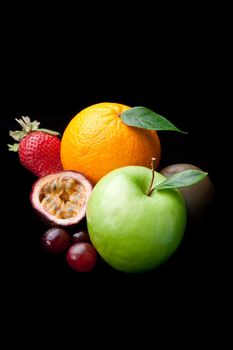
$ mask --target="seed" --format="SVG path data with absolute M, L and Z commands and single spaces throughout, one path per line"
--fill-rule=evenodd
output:
M 75 181 L 72 179 L 68 179 L 66 182 L 65 186 L 65 190 L 69 195 L 72 194 L 74 185 L 75 185 Z
M 70 201 L 74 204 L 76 205 L 79 204 L 80 200 L 82 200 L 82 197 L 80 193 L 76 192 L 75 192 L 71 195 L 70 196 Z
M 51 186 L 51 190 L 52 192 L 56 192 L 57 190 L 57 181 L 56 178 L 53 182 L 52 180 Z
M 61 203 L 60 209 L 57 210 L 55 214 L 55 217 L 59 218 L 63 218 L 63 215 L 64 203 L 62 200 Z
M 51 188 L 50 183 L 46 183 L 42 189 L 42 193 L 45 193 L 46 194 L 51 192 Z
M 53 200 L 53 195 L 49 194 L 47 194 L 43 199 L 41 203 L 43 207 L 44 206 L 46 209 L 50 202 Z
M 61 207 L 61 203 L 62 203 L 60 198 L 57 196 L 55 196 L 52 201 L 51 201 L 47 207 L 47 211 L 48 210 L 50 214 L 55 215 L 55 214 L 60 207 Z
M 77 210 L 76 206 L 69 202 L 68 202 L 64 204 L 63 213 L 63 218 L 69 218 L 75 216 L 77 213 L 76 209 Z
M 78 191 L 82 193 L 84 191 L 84 187 L 82 185 L 78 184 L 75 186 L 75 189 L 78 193 Z
M 62 193 L 63 189 L 63 187 L 62 189 L 63 185 L 61 179 L 62 178 L 59 178 L 54 180 L 50 183 L 51 191 L 52 192 L 55 194 L 61 195 L 60 194 Z
M 58 209 L 54 215 L 55 216 L 60 219 L 64 218 L 63 217 L 64 202 L 62 201 L 61 200 L 61 205 L 59 209 Z

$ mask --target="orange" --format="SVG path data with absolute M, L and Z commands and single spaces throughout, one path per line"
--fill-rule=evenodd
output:
M 72 170 L 80 172 L 87 176 L 93 184 L 96 184 L 104 175 L 117 168 L 130 165 L 136 165 L 150 167 L 152 157 L 156 157 L 156 167 L 159 164 L 161 152 L 160 142 L 156 131 L 142 129 L 125 125 L 120 118 L 120 114 L 131 107 L 116 103 L 105 102 L 96 104 L 88 107 L 79 112 L 70 122 L 64 132 L 61 142 L 61 159 L 64 170 Z

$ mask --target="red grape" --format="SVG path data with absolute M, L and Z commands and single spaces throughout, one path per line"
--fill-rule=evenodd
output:
M 67 262 L 70 267 L 76 271 L 81 272 L 86 272 L 91 271 L 94 267 L 96 263 L 97 259 L 97 253 L 95 249 L 90 243 L 83 242 L 81 243 L 77 243 L 71 246 L 68 251 L 66 256 Z
M 73 243 L 88 242 L 90 242 L 90 239 L 88 234 L 86 230 L 83 230 L 79 231 L 73 234 L 72 239 Z
M 57 228 L 52 228 L 47 231 L 46 231 L 42 237 L 41 241 L 44 248 L 48 252 L 56 255 L 61 253 L 65 251 L 69 248 L 71 240 L 69 233 L 63 229 Z

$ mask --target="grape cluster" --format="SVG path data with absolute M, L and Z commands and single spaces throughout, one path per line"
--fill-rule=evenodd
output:
M 89 235 L 86 229 L 79 230 L 72 233 L 60 228 L 54 227 L 46 231 L 41 238 L 42 247 L 49 253 L 54 254 L 52 255 L 66 254 L 66 260 L 69 267 L 78 272 L 88 272 L 92 270 L 96 264 L 97 260 L 97 252 L 93 246 L 90 241 Z

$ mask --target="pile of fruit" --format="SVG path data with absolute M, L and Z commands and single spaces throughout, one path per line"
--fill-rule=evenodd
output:
M 130 107 L 115 103 L 99 103 L 86 108 L 77 114 L 68 124 L 61 138 L 58 133 L 44 129 L 40 129 L 38 121 L 31 122 L 27 116 L 17 120 L 23 130 L 9 132 L 17 143 L 8 146 L 11 151 L 18 151 L 21 164 L 39 178 L 33 184 L 30 199 L 32 207 L 48 228 L 41 238 L 43 248 L 51 254 L 65 254 L 68 265 L 73 269 L 79 272 L 91 271 L 96 265 L 98 256 L 115 269 L 125 272 L 141 272 L 154 269 L 168 259 L 175 251 L 180 244 L 186 228 L 187 219 L 194 223 L 201 219 L 213 196 L 213 186 L 207 174 L 197 167 L 189 164 L 174 164 L 158 171 L 161 155 L 161 146 L 157 131 L 166 130 L 183 132 L 165 118 L 145 107 Z

